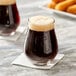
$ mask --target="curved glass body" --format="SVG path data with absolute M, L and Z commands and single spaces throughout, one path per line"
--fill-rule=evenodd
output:
M 50 29 L 46 25 L 46 29 L 49 29 L 49 30 L 44 31 L 41 27 L 41 26 L 36 27 L 38 26 L 34 27 L 36 25 L 32 26 L 32 28 L 29 28 L 29 30 L 26 41 L 24 48 L 25 46 L 25 53 L 34 63 L 35 64 L 43 65 L 44 64 L 50 59 L 50 60 L 54 59 L 58 51 L 58 46 L 56 37 L 54 27 Z M 29 25 L 31 26 L 31 24 Z M 54 26 L 53 24 L 52 26 Z
M 15 31 L 19 25 L 20 21 L 20 19 L 18 11 L 16 4 L 16 0 L 4 0 L 6 1 L 1 3 L 3 4 L 0 3 L 0 35 L 12 35 Z M 7 2 L 8 1 L 10 2 Z

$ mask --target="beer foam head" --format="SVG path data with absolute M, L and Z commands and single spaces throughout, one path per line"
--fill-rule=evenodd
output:
M 8 5 L 16 3 L 16 0 L 0 0 L 0 5 Z
M 34 16 L 30 18 L 29 21 L 30 21 L 29 24 L 29 29 L 36 31 L 48 31 L 54 29 L 54 19 L 48 16 Z

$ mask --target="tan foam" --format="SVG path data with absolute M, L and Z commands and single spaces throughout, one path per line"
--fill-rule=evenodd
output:
M 0 0 L 0 5 L 8 5 L 16 3 L 16 0 Z
M 29 20 L 30 22 L 29 23 L 29 27 L 31 30 L 38 31 L 48 31 L 54 29 L 54 19 L 50 17 L 46 16 L 33 16 L 35 17 L 31 17 Z

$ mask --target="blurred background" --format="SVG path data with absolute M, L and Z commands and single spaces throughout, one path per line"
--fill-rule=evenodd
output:
M 40 2 L 49 1 L 47 0 L 17 0 L 17 1 L 19 5 L 23 5 L 36 2 Z
M 21 18 L 25 17 L 23 18 L 27 17 L 26 16 L 34 14 L 39 11 L 43 11 L 43 10 L 39 8 L 39 5 L 45 4 L 47 2 L 51 0 L 17 0 L 17 5 Z

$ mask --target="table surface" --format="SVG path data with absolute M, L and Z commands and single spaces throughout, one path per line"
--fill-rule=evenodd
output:
M 23 22 L 27 22 L 27 19 L 32 16 L 35 15 L 41 14 L 42 15 L 48 15 L 54 17 L 55 21 L 55 30 L 58 42 L 59 52 L 59 53 L 63 53 L 65 55 L 63 59 L 55 66 L 52 69 L 48 70 L 41 70 L 33 69 L 25 67 L 24 67 L 13 65 L 10 63 L 16 58 L 23 52 L 24 48 L 24 43 L 26 35 L 26 32 L 25 32 L 21 35 L 17 41 L 16 41 L 0 40 L 0 76 L 76 76 L 76 19 L 68 17 L 68 16 L 59 15 L 52 12 L 49 12 L 41 9 L 37 7 L 33 7 L 27 6 L 25 7 L 19 7 L 19 10 L 21 19 L 25 21 Z M 23 3 L 21 4 L 25 3 L 25 4 L 28 3 L 30 5 L 29 3 L 30 2 L 31 4 L 31 2 L 35 3 L 37 1 L 41 1 L 39 0 L 28 0 L 30 1 L 28 2 L 25 1 L 27 0 L 24 1 L 26 2 L 21 2 L 20 1 L 20 0 L 18 2 L 18 7 L 20 4 L 21 3 Z M 26 25 L 25 25 L 26 27 L 28 26 Z

